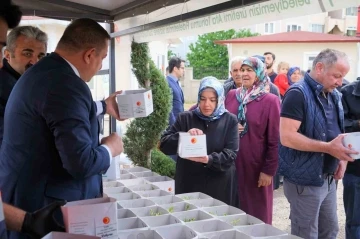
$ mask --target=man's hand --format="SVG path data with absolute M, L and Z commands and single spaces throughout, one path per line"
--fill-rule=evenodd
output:
M 195 157 L 185 158 L 188 160 L 201 163 L 207 164 L 208 162 L 208 156 L 203 156 L 205 157 Z
M 101 139 L 101 144 L 103 144 L 107 146 L 110 150 L 112 154 L 112 157 L 115 157 L 119 155 L 124 151 L 123 146 L 122 138 L 116 133 L 112 133 L 112 134 L 108 136 Z
M 352 154 L 356 154 L 360 153 L 356 151 L 348 148 L 343 145 L 343 139 L 345 135 L 344 134 L 340 134 L 334 139 L 328 143 L 327 148 L 327 153 L 340 160 L 353 162 L 354 160 L 348 155 Z
M 199 129 L 195 128 L 193 128 L 189 130 L 188 133 L 193 136 L 199 135 L 203 135 L 203 131 Z
M 118 120 L 121 121 L 126 119 L 121 119 L 121 116 L 119 114 L 118 105 L 116 101 L 116 95 L 123 93 L 121 92 L 123 91 L 118 91 L 112 94 L 106 99 L 105 98 L 106 108 L 106 113 L 112 116 Z
M 261 172 L 259 178 L 258 183 L 258 187 L 263 187 L 261 186 L 265 187 L 270 185 L 272 181 L 272 176 L 266 174 Z
M 349 162 L 345 161 L 340 161 L 337 169 L 334 175 L 334 179 L 337 180 L 338 180 L 342 179 L 346 170 L 347 164 Z
M 42 238 L 47 234 L 52 231 L 65 231 L 65 228 L 58 224 L 54 218 L 53 213 L 62 206 L 66 204 L 66 201 L 58 201 L 52 203 L 45 207 L 33 213 L 26 213 L 22 227 L 21 232 L 26 234 L 33 238 Z

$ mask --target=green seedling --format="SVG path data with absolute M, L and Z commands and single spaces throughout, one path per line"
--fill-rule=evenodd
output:
M 188 219 L 184 219 L 184 222 L 190 222 L 195 221 L 195 218 L 192 218 Z
M 190 210 L 190 206 L 191 205 L 187 204 L 185 206 L 185 211 L 186 211 Z
M 209 214 L 216 216 L 217 214 L 213 212 L 209 212 Z
M 150 216 L 158 216 L 162 214 L 159 212 L 155 212 L 155 211 L 151 209 L 150 212 Z
M 168 211 L 169 213 L 173 213 L 174 211 L 174 207 L 173 206 L 169 208 Z
M 189 196 L 185 196 L 181 199 L 186 200 L 191 200 L 193 198 Z
M 224 212 L 223 216 L 227 216 L 229 214 L 225 213 Z
M 230 222 L 233 226 L 237 225 L 240 221 L 242 219 L 239 218 L 234 220 L 233 220 Z

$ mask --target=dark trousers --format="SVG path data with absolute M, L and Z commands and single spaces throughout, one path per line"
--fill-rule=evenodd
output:
M 343 193 L 343 197 L 344 205 L 346 216 L 346 222 L 345 226 L 346 234 L 346 239 L 360 239 L 360 177 L 350 174 L 345 174 L 343 180 L 344 189 Z

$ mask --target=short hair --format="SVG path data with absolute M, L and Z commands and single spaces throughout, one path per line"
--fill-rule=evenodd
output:
M 85 18 L 81 18 L 73 21 L 67 26 L 57 46 L 57 48 L 69 51 L 77 52 L 88 49 L 93 48 L 100 50 L 104 48 L 106 40 L 110 40 L 110 36 L 106 30 L 99 24 L 95 21 L 91 19 Z
M 176 57 L 172 57 L 169 61 L 169 73 L 172 73 L 174 68 L 175 67 L 180 68 L 182 62 L 186 63 L 185 62 L 185 60 L 180 59 L 182 58 Z
M 312 68 L 313 71 L 315 68 L 317 63 L 322 63 L 326 66 L 324 67 L 327 68 L 332 66 L 338 62 L 338 60 L 342 59 L 348 62 L 349 62 L 347 55 L 343 52 L 333 49 L 329 49 L 329 48 L 322 51 L 317 55 L 313 61 Z
M 233 65 L 238 63 L 242 63 L 244 59 L 246 59 L 245 57 L 237 56 L 236 56 L 232 58 L 230 62 L 230 67 L 231 69 Z
M 275 60 L 275 54 L 271 52 L 266 52 L 262 55 L 270 55 L 268 54 L 272 55 L 273 60 Z
M 5 21 L 10 29 L 14 28 L 14 27 L 18 26 L 22 16 L 22 13 L 17 5 L 12 4 L 11 0 L 2 0 L 0 6 L 0 18 L 4 20 L 6 20 Z
M 289 71 L 290 65 L 289 67 L 289 63 L 285 62 L 279 62 L 277 69 L 279 72 L 281 68 L 284 67 L 288 69 Z
M 10 51 L 12 53 L 14 53 L 16 46 L 16 41 L 20 36 L 24 36 L 27 38 L 34 39 L 41 42 L 41 43 L 45 44 L 45 49 L 47 49 L 47 46 L 48 38 L 47 34 L 39 29 L 39 28 L 31 26 L 20 26 L 15 28 L 8 34 L 7 39 L 7 45 L 6 49 Z

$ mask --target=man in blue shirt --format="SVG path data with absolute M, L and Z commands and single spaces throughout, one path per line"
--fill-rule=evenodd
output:
M 177 57 L 172 57 L 169 62 L 169 73 L 166 78 L 172 94 L 172 108 L 169 117 L 169 125 L 170 127 L 173 123 L 174 124 L 178 114 L 184 111 L 184 97 L 183 92 L 180 85 L 179 79 L 184 76 L 185 66 L 185 61 Z

